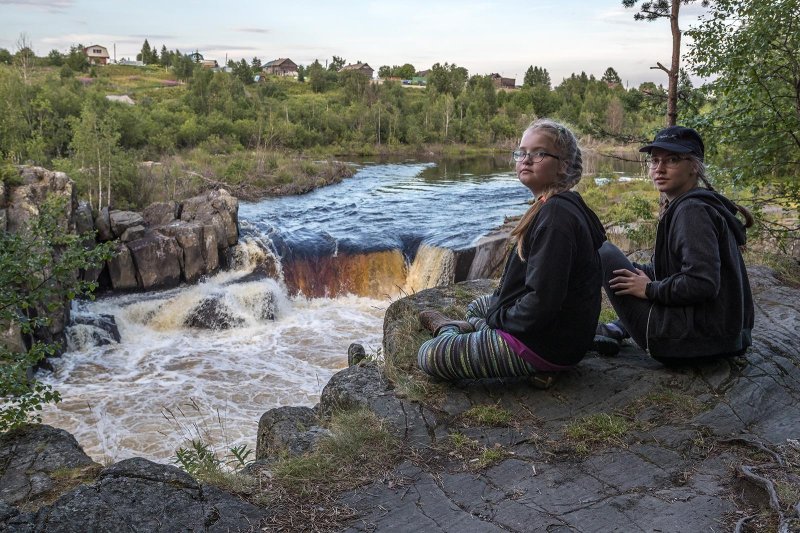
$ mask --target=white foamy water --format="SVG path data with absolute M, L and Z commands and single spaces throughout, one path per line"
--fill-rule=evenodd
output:
M 76 314 L 114 314 L 123 342 L 97 347 L 83 347 L 87 327 L 79 326 L 73 341 L 78 344 L 61 358 L 54 360 L 55 373 L 40 373 L 41 380 L 52 385 L 62 394 L 63 402 L 45 409 L 44 422 L 71 432 L 90 456 L 101 462 L 139 456 L 163 462 L 171 460 L 177 448 L 198 434 L 217 443 L 223 451 L 234 445 L 245 444 L 254 449 L 259 417 L 268 409 L 284 405 L 314 405 L 330 376 L 345 366 L 350 342 L 361 342 L 370 353 L 381 344 L 382 317 L 390 301 L 351 296 L 328 299 L 289 299 L 280 283 L 272 279 L 229 284 L 247 272 L 223 273 L 199 285 L 156 293 L 123 296 L 78 304 Z M 241 326 L 225 330 L 196 330 L 182 325 L 188 311 L 205 299 L 214 296 L 241 322 Z M 265 301 L 274 312 L 275 319 L 262 318 Z

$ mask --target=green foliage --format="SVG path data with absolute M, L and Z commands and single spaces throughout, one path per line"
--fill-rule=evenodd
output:
M 468 77 L 468 72 L 466 68 L 445 62 L 445 64 L 435 63 L 431 68 L 427 80 L 427 88 L 437 93 L 446 94 L 456 97 L 460 94 L 464 87 Z
M 529 66 L 525 74 L 523 85 L 525 87 L 540 87 L 549 91 L 551 87 L 551 81 L 549 73 L 545 68 L 536 66 Z
M 99 265 L 111 257 L 110 244 L 104 244 L 88 249 L 83 246 L 87 239 L 93 241 L 93 235 L 74 235 L 65 230 L 68 205 L 63 197 L 50 197 L 42 204 L 40 213 L 31 221 L 30 226 L 15 233 L 0 232 L 0 324 L 28 340 L 28 349 L 11 342 L 0 346 L 0 395 L 5 401 L 0 408 L 0 432 L 16 427 L 30 420 L 39 421 L 42 405 L 60 400 L 59 394 L 50 387 L 39 382 L 29 371 L 46 357 L 54 355 L 58 348 L 57 344 L 40 339 L 49 337 L 47 330 L 51 314 L 63 308 L 66 300 L 90 295 L 97 284 L 78 279 L 76 273 Z
M 371 473 L 387 468 L 399 454 L 399 443 L 387 430 L 375 414 L 367 409 L 359 409 L 347 411 L 338 411 L 332 416 L 330 424 L 331 436 L 321 439 L 314 451 L 304 456 L 287 459 L 276 464 L 274 468 L 275 478 L 282 486 L 291 491 L 302 494 L 308 494 L 318 490 L 328 490 L 334 486 L 341 488 L 370 481 Z
M 713 2 L 710 12 L 699 26 L 687 32 L 693 39 L 688 57 L 689 63 L 695 74 L 713 79 L 704 89 L 714 105 L 706 106 L 693 123 L 703 135 L 712 158 L 726 168 L 727 180 L 737 187 L 745 187 L 780 198 L 782 203 L 794 206 L 795 212 L 800 201 L 800 186 L 797 179 L 800 168 L 800 64 L 798 60 L 800 4 L 797 0 L 771 0 L 767 2 L 752 0 L 722 0 Z M 796 223 L 790 231 L 798 231 Z

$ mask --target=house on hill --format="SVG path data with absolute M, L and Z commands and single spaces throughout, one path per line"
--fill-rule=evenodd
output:
M 360 73 L 365 75 L 371 80 L 375 71 L 368 64 L 359 62 L 358 63 L 346 65 L 339 70 L 339 72 L 344 72 L 351 71 Z
M 495 73 L 491 73 L 490 77 L 495 87 L 499 89 L 515 89 L 515 78 L 504 78 L 499 74 Z
M 289 76 L 298 77 L 298 65 L 288 58 L 280 58 L 275 60 L 270 61 L 263 65 L 262 70 L 265 74 L 284 76 Z
M 107 48 L 100 45 L 93 45 L 84 48 L 83 51 L 86 56 L 89 63 L 93 65 L 107 65 L 110 57 Z

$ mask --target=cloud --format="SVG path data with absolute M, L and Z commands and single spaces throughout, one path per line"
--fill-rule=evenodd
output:
M 74 0 L 0 0 L 0 5 L 11 5 L 29 7 L 48 11 L 61 13 L 72 7 L 74 4 Z
M 233 31 L 244 33 L 251 33 L 264 34 L 271 33 L 272 30 L 265 28 L 234 28 Z
M 145 34 L 137 34 L 135 35 L 131 35 L 131 37 L 139 39 L 145 39 L 152 40 L 156 39 L 165 40 L 175 39 L 179 37 L 174 35 L 160 34 L 154 34 L 156 35 L 150 34 L 151 35 Z

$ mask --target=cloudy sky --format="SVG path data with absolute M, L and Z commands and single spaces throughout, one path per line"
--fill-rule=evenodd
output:
M 72 44 L 102 44 L 118 59 L 135 57 L 146 37 L 152 46 L 199 52 L 218 61 L 260 58 L 263 62 L 285 56 L 302 65 L 318 59 L 323 63 L 336 54 L 349 62 L 364 61 L 377 70 L 382 65 L 412 64 L 420 71 L 434 64 L 447 62 L 466 67 L 470 74 L 498 73 L 521 81 L 529 65 L 546 67 L 555 85 L 572 73 L 584 71 L 599 77 L 608 66 L 614 67 L 625 83 L 635 86 L 646 80 L 666 84 L 664 72 L 648 68 L 657 62 L 670 63 L 671 39 L 668 21 L 663 19 L 653 22 L 633 21 L 633 10 L 623 8 L 620 0 L 501 0 L 497 1 L 445 0 L 352 0 L 340 2 L 310 0 L 276 1 L 135 0 L 0 0 L 0 47 L 14 51 L 21 34 L 25 34 L 38 55 L 45 55 L 52 49 L 67 51 Z M 703 8 L 683 6 L 680 25 L 684 29 L 696 24 Z

